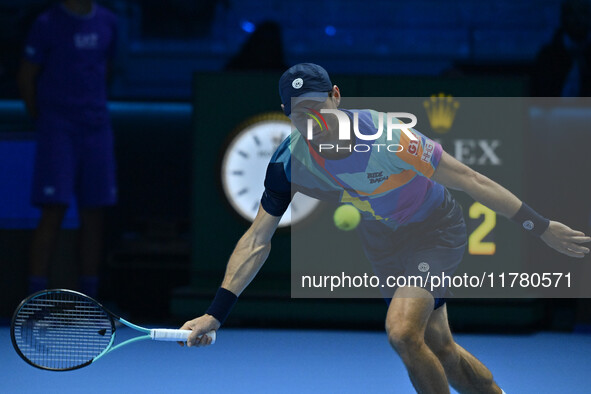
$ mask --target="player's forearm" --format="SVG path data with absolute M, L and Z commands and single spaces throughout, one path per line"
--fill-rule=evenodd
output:
M 508 218 L 512 218 L 520 208 L 522 203 L 516 196 L 504 187 L 485 176 L 475 171 L 471 171 L 468 176 L 462 189 L 474 199 L 496 212 Z
M 281 218 L 267 213 L 261 206 L 253 223 L 237 244 L 229 260 L 222 285 L 218 290 L 206 314 L 215 318 L 220 325 L 224 323 L 241 293 L 252 280 L 260 269 L 269 255 L 272 237 Z
M 520 200 L 508 190 L 497 183 L 460 162 L 445 152 L 443 152 L 440 161 L 439 165 L 431 179 L 443 185 L 452 189 L 462 190 L 471 196 L 475 200 L 479 202 L 505 217 L 512 218 L 519 210 L 522 204 Z
M 445 186 L 450 188 L 464 191 L 477 201 L 483 204 L 501 215 L 506 217 L 519 224 L 527 231 L 537 236 L 541 236 L 545 233 L 549 226 L 550 221 L 538 213 L 526 204 L 521 201 L 507 189 L 483 175 L 473 170 L 449 155 L 443 151 L 439 165 L 436 170 L 431 179 Z
M 266 260 L 270 252 L 271 246 L 270 241 L 259 242 L 248 234 L 245 234 L 238 243 L 229 260 L 223 282 L 222 287 L 239 296 L 242 292 L 254 278 Z
M 237 301 L 240 294 L 252 280 L 263 264 L 269 254 L 270 248 L 270 239 L 266 242 L 257 242 L 256 237 L 252 236 L 253 232 L 249 230 L 240 240 L 237 245 L 229 260 L 222 285 L 217 291 L 213 300 L 205 314 L 214 318 L 215 322 L 211 329 L 218 329 L 225 321 Z

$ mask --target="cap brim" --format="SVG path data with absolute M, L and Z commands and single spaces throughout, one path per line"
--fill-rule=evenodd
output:
M 307 92 L 297 97 L 293 97 L 291 100 L 291 108 L 304 101 L 311 101 L 324 102 L 329 96 L 328 92 Z

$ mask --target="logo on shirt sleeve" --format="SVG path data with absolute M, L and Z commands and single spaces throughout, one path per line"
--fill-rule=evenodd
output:
M 427 163 L 430 163 L 432 158 L 433 153 L 435 150 L 435 145 L 433 141 L 427 139 L 425 142 L 422 157 L 421 155 L 421 160 Z
M 410 140 L 409 143 L 407 150 L 409 154 L 414 155 L 412 156 L 417 156 L 419 145 L 419 144 L 418 140 Z

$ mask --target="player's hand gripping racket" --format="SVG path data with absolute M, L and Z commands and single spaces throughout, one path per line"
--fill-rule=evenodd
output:
M 63 371 L 81 368 L 89 365 L 111 351 L 134 342 L 149 339 L 164 341 L 186 341 L 191 331 L 174 329 L 147 329 L 131 323 L 113 314 L 92 298 L 74 291 L 62 289 L 40 291 L 27 297 L 17 308 L 11 321 L 11 337 L 13 345 L 17 352 L 27 363 L 42 369 L 56 371 Z M 125 341 L 113 346 L 116 331 L 115 320 L 145 334 Z M 216 338 L 215 330 L 204 334 L 210 336 L 213 344 Z

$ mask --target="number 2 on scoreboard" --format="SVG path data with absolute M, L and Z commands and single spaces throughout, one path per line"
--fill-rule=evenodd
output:
M 496 227 L 496 213 L 482 204 L 475 202 L 469 207 L 469 217 L 472 219 L 477 219 L 484 215 L 484 221 L 469 235 L 468 242 L 468 249 L 470 254 L 475 255 L 493 255 L 496 250 L 496 244 L 493 242 L 485 242 L 481 241 Z

